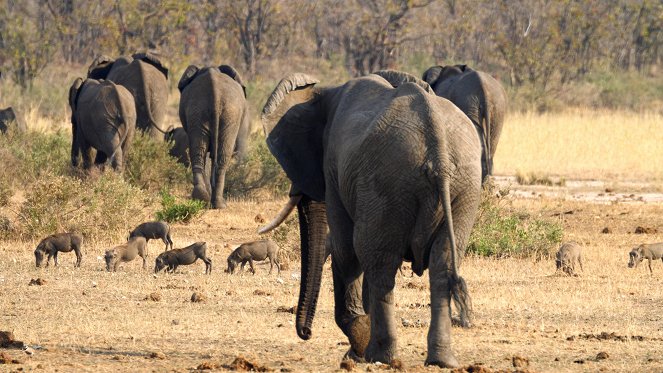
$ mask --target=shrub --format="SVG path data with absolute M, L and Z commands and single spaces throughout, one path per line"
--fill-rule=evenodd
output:
M 8 206 L 11 196 L 12 198 L 13 192 L 8 182 L 3 175 L 0 175 L 0 207 Z
M 279 247 L 279 259 L 289 263 L 293 261 L 297 261 L 301 258 L 299 222 L 296 212 L 293 212 L 279 227 L 273 230 L 271 238 Z
M 183 193 L 189 187 L 190 171 L 175 159 L 169 155 L 169 151 L 172 144 L 168 142 L 159 142 L 153 139 L 148 135 L 137 129 L 131 146 L 126 164 L 125 176 L 130 183 L 143 189 L 155 192 L 163 188 L 171 190 L 176 190 Z
M 120 175 L 109 171 L 96 179 L 81 180 L 73 177 L 53 175 L 45 175 L 33 185 L 19 213 L 20 234 L 28 238 L 38 238 L 53 233 L 65 231 L 77 231 L 90 238 L 112 238 L 123 237 L 129 229 L 143 220 L 144 214 L 143 210 L 151 205 L 151 201 L 142 190 L 125 182 Z
M 66 175 L 69 171 L 71 141 L 68 134 L 63 131 L 52 133 L 43 133 L 35 131 L 24 132 L 13 130 L 4 136 L 0 136 L 0 162 L 3 166 L 0 172 L 6 179 L 23 184 L 30 183 L 41 178 L 45 175 Z
M 499 258 L 511 257 L 522 258 L 533 258 L 537 260 L 552 257 L 556 248 L 561 241 L 563 233 L 562 225 L 555 221 L 545 220 L 532 217 L 524 211 L 508 211 L 503 205 L 504 199 L 495 196 L 491 187 L 483 191 L 478 217 L 469 240 L 468 252 L 483 256 L 491 256 Z M 500 195 L 508 194 L 500 191 Z
M 161 201 L 162 209 L 156 212 L 156 219 L 159 220 L 169 222 L 180 222 L 187 223 L 203 212 L 206 207 L 206 203 L 199 200 L 185 200 L 179 204 L 175 197 L 170 194 L 167 190 L 163 189 L 160 194 L 161 196 Z
M 520 171 L 517 171 L 516 176 L 516 180 L 519 184 L 524 185 L 535 185 L 558 186 L 564 186 L 566 181 L 565 178 L 561 177 L 556 180 L 547 175 L 541 174 L 535 173 L 537 172 L 524 173 Z
M 240 197 L 249 195 L 253 192 L 260 190 L 265 190 L 275 195 L 283 196 L 290 189 L 290 182 L 280 166 L 267 147 L 264 137 L 260 134 L 256 134 L 251 137 L 249 147 L 249 151 L 246 158 L 243 162 L 234 162 L 227 172 L 225 188 L 228 196 L 236 197 Z

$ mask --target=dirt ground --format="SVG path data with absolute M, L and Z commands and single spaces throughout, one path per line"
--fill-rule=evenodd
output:
M 269 266 L 257 265 L 257 274 L 228 275 L 224 272 L 227 256 L 236 244 L 258 238 L 256 216 L 273 217 L 285 200 L 263 202 L 251 201 L 230 201 L 226 210 L 206 212 L 195 224 L 175 225 L 172 234 L 176 248 L 201 240 L 207 241 L 214 264 L 212 275 L 204 276 L 204 265 L 201 261 L 170 274 L 141 270 L 139 260 L 123 265 L 117 274 L 105 272 L 102 255 L 112 242 L 85 242 L 82 268 L 74 269 L 74 254 L 60 254 L 60 267 L 35 269 L 33 251 L 37 242 L 0 242 L 0 330 L 9 331 L 30 347 L 31 355 L 19 349 L 0 349 L 10 360 L 18 360 L 20 364 L 0 365 L 0 371 L 91 372 L 131 371 L 188 372 L 203 369 L 226 370 L 239 355 L 258 365 L 278 371 L 339 371 L 342 358 L 349 345 L 334 323 L 331 275 L 328 262 L 311 341 L 299 340 L 295 332 L 293 314 L 276 310 L 295 306 L 299 287 L 299 263 L 294 263 L 279 276 L 267 274 Z M 643 265 L 636 269 L 627 268 L 628 252 L 637 243 L 663 241 L 663 208 L 656 185 L 634 187 L 610 183 L 579 185 L 568 183 L 566 187 L 511 187 L 510 203 L 538 215 L 563 220 L 565 241 L 574 240 L 584 245 L 584 270 L 578 278 L 554 275 L 554 261 L 502 260 L 467 257 L 461 268 L 473 298 L 476 326 L 470 329 L 453 329 L 453 347 L 462 365 L 479 365 L 492 370 L 514 371 L 514 361 L 530 371 L 550 372 L 579 371 L 663 371 L 663 317 L 663 262 L 652 263 L 653 277 Z M 407 270 L 404 276 L 398 275 L 396 294 L 400 358 L 407 371 L 440 371 L 424 366 L 427 326 L 430 316 L 427 276 L 410 278 Z M 153 268 L 155 256 L 164 249 L 161 242 L 149 241 L 149 268 Z M 374 371 L 386 368 L 372 364 L 358 364 L 356 371 Z M 656 229 L 659 233 L 633 234 L 637 226 Z M 204 302 L 190 302 L 194 291 L 206 297 Z M 42 285 L 29 285 L 32 279 L 43 279 Z M 508 177 L 498 181 L 502 185 L 510 183 Z M 579 198 L 590 193 L 597 198 Z

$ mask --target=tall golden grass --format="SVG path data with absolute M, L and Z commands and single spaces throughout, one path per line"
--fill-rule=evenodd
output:
M 512 175 L 518 173 L 536 173 L 584 179 L 618 179 L 659 180 L 663 178 L 663 113 L 650 112 L 636 113 L 632 112 L 588 109 L 577 109 L 559 113 L 513 113 L 507 116 L 494 161 L 495 173 L 499 175 Z

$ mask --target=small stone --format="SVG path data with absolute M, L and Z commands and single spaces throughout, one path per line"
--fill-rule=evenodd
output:
M 266 220 L 265 219 L 261 214 L 257 214 L 254 218 L 255 222 L 260 223 L 260 224 L 265 223 Z
M 38 279 L 31 279 L 29 283 L 29 286 L 34 286 L 36 285 L 41 286 L 46 284 L 47 282 L 47 281 L 41 278 L 36 278 Z
M 152 293 L 151 293 L 143 299 L 146 300 L 152 301 L 156 302 L 159 302 L 161 299 L 161 294 L 158 292 L 154 292 Z
M 157 351 L 150 353 L 150 358 L 155 359 L 163 360 L 166 359 L 166 355 L 164 353 Z
M 604 360 L 609 358 L 609 354 L 606 352 L 599 352 L 596 357 L 597 360 Z
M 355 369 L 356 365 L 356 364 L 353 360 L 347 359 L 345 360 L 343 360 L 340 364 L 340 368 L 345 370 L 348 371 L 352 371 Z
M 194 303 L 201 302 L 205 302 L 207 299 L 208 298 L 204 295 L 200 293 L 196 292 L 194 292 L 191 297 L 191 302 L 196 302 Z
M 516 355 L 512 357 L 512 363 L 513 367 L 518 368 L 524 368 L 529 366 L 529 359 L 521 356 Z
M 602 231 L 600 232 L 604 234 L 608 234 L 612 233 L 612 231 L 609 227 L 604 227 Z

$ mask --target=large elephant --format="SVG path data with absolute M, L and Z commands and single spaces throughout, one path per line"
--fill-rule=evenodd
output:
M 92 148 L 96 149 L 95 165 L 102 166 L 110 157 L 112 166 L 116 170 L 123 170 L 124 160 L 128 153 L 133 137 L 136 125 L 136 111 L 133 97 L 127 89 L 108 80 L 83 79 L 78 77 L 72 85 L 69 91 L 69 102 L 72 112 L 71 120 L 72 124 L 72 135 L 71 162 L 74 167 L 78 167 L 80 154 L 82 153 L 84 169 L 89 170 L 92 164 Z
M 193 174 L 193 185 L 192 198 L 210 202 L 212 208 L 224 208 L 226 204 L 223 195 L 225 180 L 225 173 L 234 154 L 241 158 L 245 156 L 249 129 L 249 116 L 244 83 L 236 70 L 228 65 L 200 68 L 191 64 L 183 74 L 178 85 L 181 95 L 179 110 L 180 119 L 189 139 L 189 153 Z M 206 158 L 208 151 L 212 162 L 211 172 L 205 173 Z
M 318 81 L 304 74 L 293 74 L 281 80 L 265 104 L 262 115 L 268 146 L 292 182 L 290 201 L 276 219 L 260 232 L 265 232 L 279 225 L 296 205 L 299 213 L 302 256 L 302 274 L 296 323 L 297 334 L 303 339 L 309 339 L 321 282 L 322 268 L 329 252 L 332 256 L 336 323 L 350 340 L 349 356 L 388 363 L 396 356 L 396 327 L 393 292 L 396 273 L 404 259 L 412 262 L 413 271 L 418 275 L 430 268 L 431 310 L 427 363 L 447 367 L 459 365 L 451 349 L 451 296 L 459 304 L 462 319 L 467 321 L 470 305 L 465 282 L 457 273 L 478 207 L 481 188 L 481 141 L 470 120 L 448 100 L 435 96 L 426 83 L 408 74 L 396 72 L 379 72 L 333 87 L 316 87 Z
M 163 139 L 167 129 L 164 122 L 167 105 L 169 88 L 168 83 L 168 70 L 163 64 L 158 57 L 150 53 L 136 53 L 130 57 L 124 55 L 114 60 L 106 56 L 100 56 L 95 59 L 88 69 L 88 78 L 97 79 L 108 79 L 127 88 L 134 97 L 137 114 L 137 128 L 149 133 L 151 137 L 157 140 Z
M 429 83 L 437 95 L 446 98 L 452 102 L 468 116 L 475 126 L 483 134 L 482 175 L 482 180 L 485 180 L 487 176 L 492 174 L 493 159 L 502 129 L 505 113 L 507 109 L 507 99 L 505 90 L 499 82 L 487 73 L 474 70 L 465 65 L 455 65 L 451 66 L 433 66 L 424 72 L 422 79 Z

